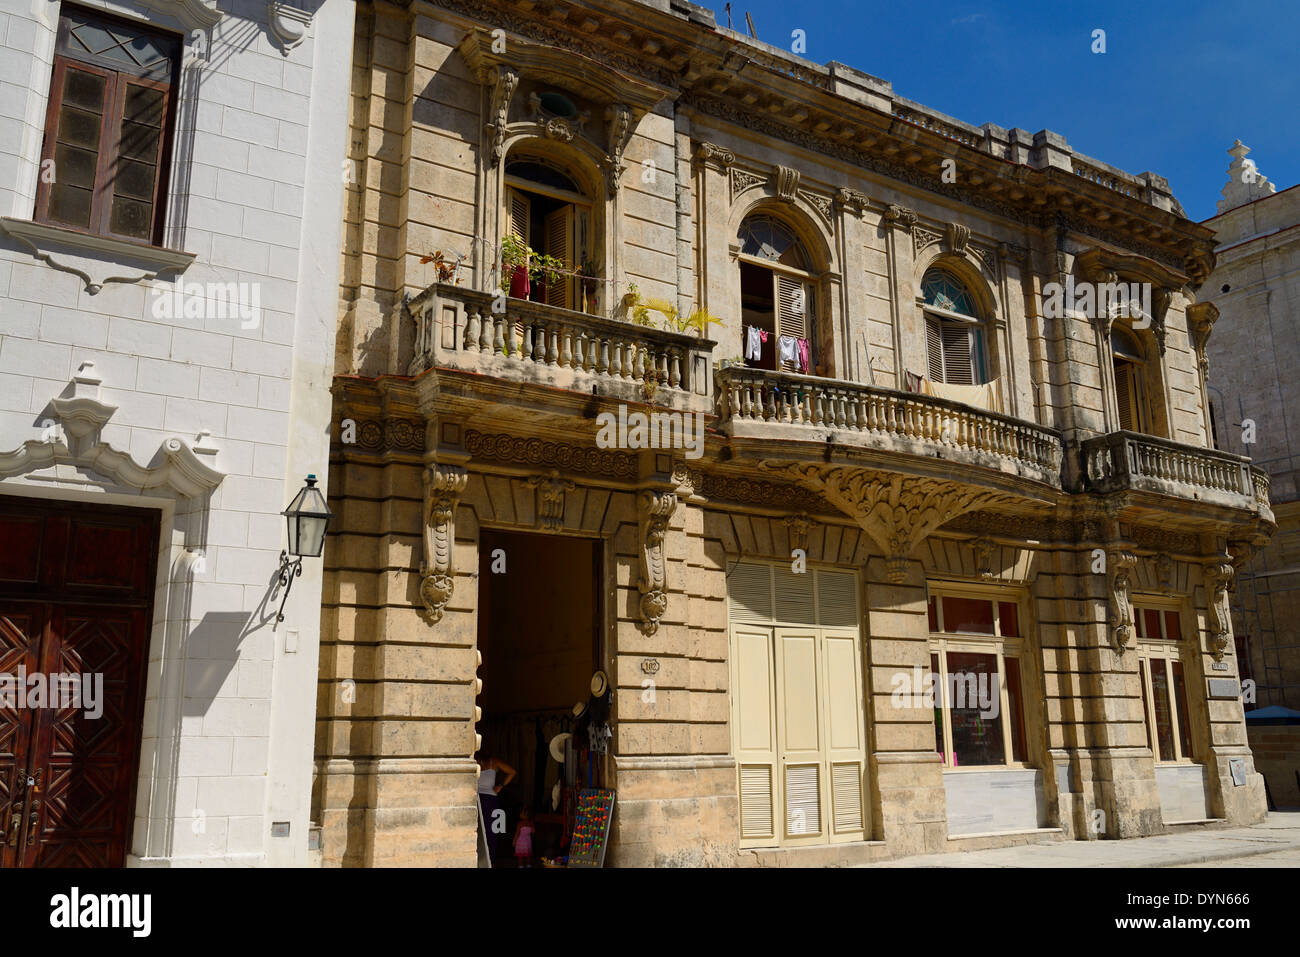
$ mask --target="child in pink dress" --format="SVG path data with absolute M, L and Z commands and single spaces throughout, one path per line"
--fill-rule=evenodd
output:
M 517 867 L 531 867 L 531 860 L 533 852 L 532 841 L 534 829 L 532 812 L 530 808 L 523 808 L 515 832 L 513 844 Z

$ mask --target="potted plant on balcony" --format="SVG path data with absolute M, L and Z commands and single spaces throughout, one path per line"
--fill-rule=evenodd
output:
M 501 289 L 508 292 L 510 298 L 527 299 L 530 293 L 530 261 L 534 254 L 529 246 L 512 233 L 503 238 L 501 246 Z

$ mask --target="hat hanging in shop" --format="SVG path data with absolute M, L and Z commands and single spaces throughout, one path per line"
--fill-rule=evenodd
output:
M 575 703 L 572 709 L 572 717 L 575 719 L 579 719 L 583 717 L 588 710 L 589 702 L 580 701 Z
M 608 677 L 604 671 L 598 670 L 593 674 L 590 685 L 592 696 L 596 698 L 604 697 L 608 690 L 609 686 Z
M 564 764 L 567 741 L 572 738 L 571 732 L 562 732 L 551 739 L 549 746 L 549 752 L 552 758 L 559 763 Z

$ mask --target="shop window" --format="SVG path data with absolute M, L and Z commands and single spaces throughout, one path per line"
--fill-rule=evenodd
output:
M 1150 434 L 1151 430 L 1146 363 L 1142 349 L 1132 332 L 1118 324 L 1112 327 L 1111 338 L 1112 359 L 1114 371 L 1116 403 L 1121 430 Z
M 754 368 L 810 373 L 815 371 L 817 360 L 813 353 L 817 299 L 809 257 L 790 229 L 771 216 L 753 215 L 743 221 L 738 233 L 744 352 L 746 364 Z
M 527 296 L 531 301 L 588 312 L 596 312 L 600 269 L 594 264 L 593 207 L 591 198 L 567 169 L 542 156 L 520 155 L 512 157 L 506 165 L 506 232 L 512 234 L 537 253 L 552 258 L 561 264 L 551 281 L 535 276 Z
M 1193 757 L 1184 667 L 1181 657 L 1181 620 L 1178 611 L 1135 605 L 1134 613 L 1135 627 L 1138 636 L 1139 672 L 1147 743 L 1159 762 L 1191 762 Z
M 935 724 L 936 748 L 946 768 L 1022 765 L 1028 760 L 1024 719 L 1024 696 L 1020 661 L 1022 649 L 1017 601 L 965 591 L 950 591 L 932 586 L 928 602 L 931 676 L 935 690 Z
M 930 269 L 921 280 L 926 324 L 928 377 L 932 382 L 960 385 L 982 384 L 987 381 L 984 341 L 981 321 L 972 296 L 967 288 L 951 274 L 939 269 Z
M 88 233 L 154 243 L 161 242 L 174 111 L 174 100 L 182 37 L 72 6 L 63 6 L 60 16 L 45 127 L 42 170 L 53 170 L 53 176 L 39 178 L 34 219 Z

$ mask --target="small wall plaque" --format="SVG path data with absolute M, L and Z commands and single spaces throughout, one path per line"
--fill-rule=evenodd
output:
M 656 674 L 659 670 L 660 664 L 657 658 L 645 658 L 641 664 L 641 669 L 644 673 L 649 675 Z
M 1233 699 L 1240 696 L 1240 685 L 1236 678 L 1208 678 L 1208 685 L 1209 697 L 1217 699 Z
M 1229 761 L 1231 776 L 1235 787 L 1241 787 L 1246 785 L 1246 777 L 1244 767 L 1244 759 L 1240 758 L 1231 758 Z

